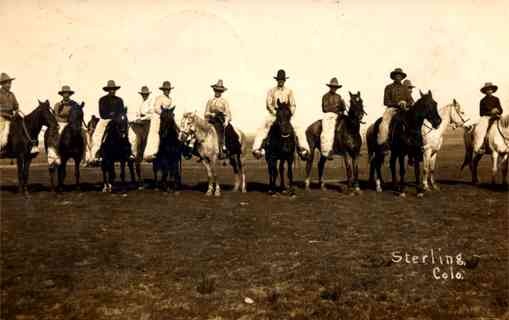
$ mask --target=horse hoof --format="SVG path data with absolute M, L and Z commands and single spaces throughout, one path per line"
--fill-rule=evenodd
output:
M 172 194 L 174 194 L 174 196 L 179 196 L 180 195 L 180 191 L 176 191 Z
M 213 195 L 213 191 L 212 190 L 208 190 L 205 194 L 207 196 L 212 196 Z
M 247 191 L 244 187 L 244 190 L 243 188 L 241 192 L 243 193 L 247 193 Z
M 405 192 L 401 192 L 399 195 L 399 197 L 404 198 L 406 197 L 406 193 Z
M 376 187 L 376 191 L 377 193 L 381 193 L 383 191 L 381 187 Z
M 424 193 L 423 192 L 419 192 L 418 194 L 417 192 L 417 198 L 423 198 L 424 197 Z
M 438 185 L 433 185 L 433 189 L 436 191 L 440 191 L 440 187 L 436 186 Z
M 288 195 L 289 193 L 289 191 L 287 190 L 282 190 L 281 193 L 283 195 Z
M 214 191 L 214 196 L 216 197 L 220 197 L 221 196 L 221 192 L 220 191 L 216 191 L 215 193 Z

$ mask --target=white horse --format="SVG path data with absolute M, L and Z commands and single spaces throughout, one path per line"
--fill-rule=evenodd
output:
M 504 117 L 494 121 L 487 134 L 488 144 L 486 148 L 486 154 L 490 154 L 492 159 L 492 184 L 496 184 L 496 176 L 500 165 L 502 168 L 502 182 L 506 187 L 508 183 L 507 178 L 509 162 L 509 114 Z M 464 136 L 465 150 L 465 157 L 461 169 L 468 165 L 470 169 L 473 183 L 478 185 L 479 181 L 477 171 L 479 161 L 482 159 L 483 154 L 478 154 L 473 152 L 473 145 L 475 130 L 471 128 L 465 130 Z
M 454 129 L 464 125 L 466 121 L 463 117 L 464 113 L 461 108 L 460 104 L 453 98 L 453 102 L 444 106 L 439 110 L 439 114 L 442 120 L 441 124 L 437 129 L 433 129 L 430 123 L 426 119 L 421 130 L 423 138 L 424 153 L 423 156 L 423 184 L 424 190 L 428 191 L 431 187 L 436 190 L 440 190 L 434 179 L 434 172 L 436 164 L 437 155 L 441 148 L 443 143 L 443 135 L 450 124 Z
M 187 144 L 189 141 L 194 140 L 195 144 L 193 151 L 194 155 L 200 158 L 201 162 L 207 170 L 208 180 L 208 188 L 206 193 L 207 197 L 212 195 L 217 196 L 221 196 L 221 188 L 217 181 L 216 166 L 218 159 L 219 148 L 218 145 L 218 134 L 214 126 L 207 121 L 201 118 L 195 113 L 188 112 L 183 115 L 181 123 L 179 139 Z M 239 130 L 231 126 L 234 129 L 239 148 L 230 151 L 229 157 L 229 161 L 234 171 L 235 177 L 235 182 L 233 191 L 237 191 L 246 192 L 246 181 L 244 157 L 246 153 L 245 135 Z

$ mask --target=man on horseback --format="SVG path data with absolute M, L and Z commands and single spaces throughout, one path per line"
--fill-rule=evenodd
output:
M 163 93 L 155 99 L 153 106 L 147 110 L 150 117 L 150 126 L 148 135 L 147 140 L 147 145 L 145 151 L 144 159 L 147 161 L 153 161 L 159 149 L 159 144 L 160 140 L 159 136 L 160 120 L 160 116 L 162 109 L 169 109 L 175 106 L 172 97 L 170 97 L 170 91 L 175 88 L 171 86 L 170 81 L 164 81 L 161 87 L 159 88 Z
M 322 98 L 322 110 L 324 113 L 322 120 L 322 130 L 320 138 L 321 144 L 321 153 L 330 160 L 332 159 L 332 151 L 336 124 L 338 120 L 338 116 L 342 115 L 346 109 L 346 106 L 344 101 L 340 95 L 335 92 L 343 86 L 338 84 L 338 79 L 334 76 L 327 85 L 330 89 Z
M 75 93 L 68 85 L 64 85 L 58 94 L 62 96 L 62 100 L 56 103 L 54 107 L 56 119 L 59 124 L 59 134 L 61 134 L 63 130 L 69 121 L 69 117 L 73 109 L 80 109 L 81 107 L 77 102 L 71 99 L 71 96 Z M 82 132 L 84 144 L 84 151 L 86 151 L 87 145 L 88 136 L 84 127 Z
M 142 159 L 144 150 L 142 150 L 146 144 L 152 111 L 154 101 L 150 96 L 151 92 L 147 86 L 142 86 L 141 90 L 137 93 L 141 94 L 142 100 L 138 107 L 134 116 L 134 121 L 130 125 L 132 129 L 129 132 L 129 139 L 132 145 L 133 152 Z
M 413 105 L 415 102 L 412 95 L 413 90 L 415 87 L 409 79 L 405 79 L 403 82 L 403 85 L 406 86 L 409 92 L 409 97 L 410 101 L 409 103 L 409 107 L 413 106 Z
M 11 122 L 14 118 L 17 115 L 23 118 L 22 114 L 18 112 L 19 110 L 19 105 L 15 95 L 11 92 L 11 88 L 12 82 L 15 78 L 11 78 L 5 73 L 1 73 L 0 76 L 0 144 L 0 155 L 5 152 L 5 147 L 7 146 L 10 129 Z M 36 154 L 39 152 L 38 148 L 37 141 L 33 141 L 31 151 L 32 154 Z
M 408 87 L 402 84 L 402 80 L 407 76 L 401 68 L 397 68 L 390 73 L 390 77 L 394 82 L 385 87 L 384 96 L 384 105 L 387 107 L 383 115 L 378 134 L 377 141 L 379 145 L 383 145 L 387 143 L 391 121 L 395 114 L 402 110 L 407 110 L 413 103 L 413 99 L 409 90 Z
M 285 71 L 281 69 L 277 72 L 277 76 L 273 78 L 277 81 L 277 86 L 268 91 L 266 102 L 266 107 L 269 113 L 269 114 L 262 127 L 258 131 L 255 138 L 253 146 L 253 155 L 257 158 L 261 158 L 264 154 L 264 150 L 262 149 L 262 145 L 275 119 L 277 105 L 277 101 L 290 104 L 291 113 L 294 114 L 296 107 L 293 91 L 284 85 L 288 78 Z M 302 158 L 306 158 L 309 154 L 309 147 L 306 140 L 305 131 L 296 126 L 292 120 L 292 126 L 295 131 L 299 154 Z
M 493 95 L 498 89 L 498 87 L 490 82 L 487 82 L 480 90 L 485 96 L 481 99 L 480 104 L 480 114 L 481 118 L 478 123 L 475 127 L 474 132 L 474 144 L 473 149 L 475 153 L 482 154 L 486 151 L 484 147 L 486 145 L 487 139 L 486 140 L 487 133 L 493 123 L 498 119 L 499 119 L 503 112 L 500 102 L 499 98 Z
M 125 109 L 123 101 L 120 97 L 116 96 L 116 91 L 121 87 L 116 85 L 113 80 L 109 80 L 103 90 L 109 93 L 99 99 L 99 111 L 100 119 L 96 126 L 95 130 L 92 136 L 92 138 L 89 158 L 88 162 L 93 164 L 101 161 L 102 157 L 98 155 L 103 139 L 104 134 L 108 124 L 111 120 L 121 113 L 125 113 Z
M 218 159 L 224 159 L 227 155 L 227 151 L 225 141 L 225 129 L 231 121 L 231 113 L 229 103 L 222 95 L 227 89 L 223 84 L 223 80 L 218 80 L 216 84 L 211 85 L 214 92 L 214 98 L 208 100 L 206 106 L 204 117 L 206 120 L 213 124 L 216 118 L 218 113 L 224 114 L 224 121 L 223 126 L 221 132 L 217 132 L 218 140 L 219 152 Z

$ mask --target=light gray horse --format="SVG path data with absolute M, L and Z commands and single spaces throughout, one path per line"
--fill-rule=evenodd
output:
M 186 144 L 194 140 L 193 155 L 199 157 L 203 165 L 207 171 L 208 179 L 208 188 L 206 193 L 207 197 L 212 195 L 217 196 L 221 196 L 221 189 L 217 179 L 216 167 L 218 159 L 219 150 L 218 143 L 218 134 L 214 126 L 207 121 L 201 118 L 195 113 L 188 112 L 183 115 L 181 122 L 179 139 Z M 233 152 L 230 152 L 228 157 L 235 173 L 235 182 L 233 191 L 239 191 L 246 192 L 246 188 L 245 169 L 243 155 L 246 154 L 245 145 L 245 135 L 237 129 L 233 128 L 240 144 L 241 148 Z

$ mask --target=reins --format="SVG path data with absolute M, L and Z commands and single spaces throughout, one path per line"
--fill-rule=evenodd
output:
M 20 110 L 16 111 L 22 115 L 22 116 L 21 120 L 23 131 L 27 138 L 31 143 L 37 143 L 37 140 L 33 139 L 28 131 L 28 129 L 26 126 L 25 120 L 23 119 L 27 116 Z

